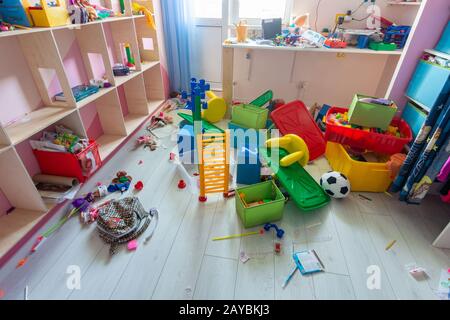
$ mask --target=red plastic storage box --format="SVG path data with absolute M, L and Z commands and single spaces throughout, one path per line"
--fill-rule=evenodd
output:
M 42 174 L 54 175 L 68 177 L 76 177 L 80 182 L 84 182 L 88 178 L 101 166 L 101 159 L 98 150 L 98 144 L 93 140 L 91 140 L 89 146 L 82 151 L 76 154 L 60 152 L 56 152 L 37 150 L 33 150 L 39 164 Z
M 394 119 L 391 124 L 399 128 L 399 131 L 403 138 L 401 138 L 394 136 L 369 132 L 363 130 L 350 128 L 330 123 L 328 120 L 332 114 L 348 112 L 348 109 L 335 107 L 332 107 L 328 112 L 326 118 L 326 129 L 325 140 L 351 146 L 353 148 L 370 150 L 375 152 L 387 154 L 401 153 L 405 145 L 412 141 L 412 131 L 408 124 L 403 120 Z

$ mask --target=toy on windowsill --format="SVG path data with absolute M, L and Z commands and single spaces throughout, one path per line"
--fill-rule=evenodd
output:
M 329 38 L 324 42 L 324 46 L 328 48 L 334 49 L 339 48 L 345 48 L 347 47 L 347 43 L 344 41 L 340 39 L 333 38 Z

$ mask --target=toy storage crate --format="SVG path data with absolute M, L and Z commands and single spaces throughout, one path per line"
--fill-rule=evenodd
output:
M 355 192 L 385 192 L 388 188 L 392 181 L 390 174 L 391 174 L 386 165 L 386 163 L 372 163 L 353 160 L 341 144 L 331 142 L 327 142 L 326 156 L 333 170 L 343 173 L 349 180 L 351 185 L 351 190 Z
M 34 25 L 38 27 L 52 27 L 61 26 L 65 25 L 70 24 L 69 16 L 68 12 L 66 8 L 66 4 L 64 0 L 55 0 L 52 2 L 56 5 L 50 6 L 47 2 L 47 0 L 40 0 L 40 7 L 30 7 L 29 12 L 33 21 Z
M 405 45 L 409 35 L 411 28 L 410 26 L 389 26 L 386 31 L 385 34 L 383 42 L 386 43 L 394 43 L 397 45 L 398 49 L 402 49 Z
M 285 204 L 285 198 L 273 181 L 264 182 L 241 188 L 236 189 L 235 199 L 237 212 L 245 228 L 248 228 L 279 220 L 282 218 Z M 265 199 L 273 199 L 273 201 L 256 206 L 246 208 L 240 196 L 241 193 L 245 194 L 245 201 L 248 203 L 259 201 Z
M 352 124 L 364 127 L 379 128 L 383 130 L 387 130 L 398 109 L 395 103 L 393 107 L 371 103 L 359 101 L 362 99 L 365 98 L 375 98 L 363 95 L 356 94 L 349 109 L 348 115 L 349 121 Z
M 391 154 L 400 153 L 403 149 L 405 145 L 412 141 L 412 132 L 408 124 L 403 120 L 394 119 L 392 125 L 398 126 L 400 134 L 405 137 L 401 138 L 388 135 L 375 133 L 357 129 L 350 128 L 333 124 L 328 122 L 330 116 L 335 113 L 344 113 L 348 111 L 348 109 L 336 107 L 331 107 L 326 116 L 327 125 L 325 139 L 329 141 L 351 146 L 352 148 L 365 149 L 384 154 Z
M 92 139 L 89 146 L 78 154 L 37 150 L 33 150 L 35 156 L 39 164 L 42 174 L 54 175 L 68 177 L 76 177 L 80 182 L 84 182 L 88 178 L 101 166 L 101 159 L 98 150 L 98 144 Z
M 257 129 L 262 129 L 266 127 L 268 116 L 268 109 L 246 104 L 237 105 L 232 108 L 232 120 L 236 125 L 248 128 Z
M 421 103 L 428 108 L 428 111 L 435 106 L 445 103 L 450 92 L 450 68 L 445 68 L 422 60 L 418 64 L 412 79 L 409 84 L 406 94 L 409 97 Z

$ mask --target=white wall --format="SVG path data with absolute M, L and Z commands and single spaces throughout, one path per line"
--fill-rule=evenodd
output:
M 321 0 L 319 8 L 319 13 L 317 23 L 318 30 L 320 31 L 325 27 L 330 29 L 334 27 L 333 23 L 334 23 L 336 13 L 346 13 L 347 10 L 354 10 L 361 4 L 362 0 Z M 418 6 L 411 6 L 387 5 L 387 0 L 376 0 L 376 5 L 380 7 L 382 16 L 394 22 L 399 25 L 403 24 L 408 25 L 412 25 L 414 21 L 415 15 L 418 10 Z M 319 0 L 294 0 L 293 15 L 298 15 L 306 13 L 310 13 L 310 24 L 313 29 L 316 16 L 316 9 Z M 366 4 L 355 13 L 355 19 L 360 19 L 366 17 L 367 13 L 365 9 L 369 6 Z M 355 21 L 345 26 L 354 27 L 365 27 L 365 22 L 359 22 Z
M 387 64 L 390 71 L 394 71 L 397 60 L 389 60 L 389 56 L 358 54 L 346 54 L 343 58 L 334 53 L 298 52 L 295 67 L 293 67 L 294 52 L 277 52 L 270 50 L 260 50 L 252 51 L 250 60 L 246 59 L 247 52 L 243 50 L 235 50 L 234 71 L 234 99 L 244 101 L 252 101 L 258 94 L 270 89 L 274 90 L 276 97 L 285 99 L 287 101 L 298 99 L 302 100 L 309 106 L 316 102 L 321 104 L 326 103 L 338 106 L 348 106 L 355 93 L 384 96 L 392 73 L 382 74 Z M 354 9 L 360 4 L 362 0 L 322 0 L 319 10 L 318 29 L 325 27 L 331 28 L 336 13 L 344 13 L 348 9 Z M 418 10 L 418 6 L 386 6 L 386 0 L 378 0 L 377 4 L 381 7 L 382 16 L 392 19 L 398 24 L 412 25 Z M 295 0 L 293 14 L 310 13 L 310 24 L 314 29 L 315 13 L 318 0 Z M 363 17 L 367 15 L 364 9 L 360 9 L 357 14 L 357 18 Z M 356 22 L 348 27 L 364 27 L 364 23 Z M 305 88 L 298 88 L 306 82 Z

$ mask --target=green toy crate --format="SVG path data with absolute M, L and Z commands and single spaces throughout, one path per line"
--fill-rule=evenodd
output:
M 359 99 L 366 98 L 375 98 L 373 97 L 356 94 L 350 107 L 348 113 L 348 118 L 350 123 L 356 125 L 365 127 L 378 128 L 383 130 L 387 130 L 393 119 L 398 109 L 396 105 L 388 106 L 363 102 Z
M 237 105 L 232 108 L 232 122 L 238 125 L 246 128 L 261 129 L 265 128 L 267 123 L 268 115 L 268 109 L 258 107 L 253 105 L 245 104 L 240 104 L 242 105 Z
M 236 208 L 238 214 L 245 228 L 248 228 L 279 220 L 282 218 L 285 204 L 285 198 L 273 181 L 264 182 L 240 188 L 237 188 L 235 196 Z M 243 194 L 245 195 L 244 199 L 247 204 L 267 199 L 270 199 L 271 201 L 252 207 L 246 207 L 239 194 Z
M 397 45 L 394 43 L 375 42 L 370 42 L 369 44 L 369 48 L 373 50 L 380 51 L 394 51 L 397 49 Z

